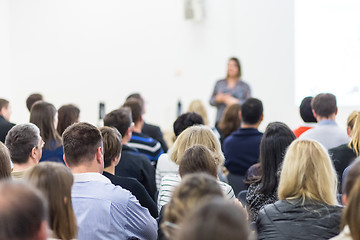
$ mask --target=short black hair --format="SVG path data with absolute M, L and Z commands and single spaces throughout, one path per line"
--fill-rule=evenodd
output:
M 88 123 L 80 122 L 81 123 L 76 123 L 68 127 L 64 132 L 62 136 L 63 138 L 63 145 L 65 157 L 66 161 L 69 166 L 77 166 L 84 162 L 88 162 L 92 160 L 93 157 L 96 153 L 99 147 L 102 147 L 102 137 L 100 131 L 94 126 Z
M 130 126 L 133 121 L 131 111 L 132 110 L 128 107 L 122 107 L 120 108 L 112 111 L 105 116 L 104 121 L 104 126 L 113 127 L 114 127 L 119 131 L 123 138 L 125 136 L 126 132 Z
M 246 100 L 241 107 L 241 119 L 243 123 L 248 124 L 255 124 L 259 122 L 263 113 L 263 106 L 262 102 L 258 99 L 254 98 L 250 98 Z
M 314 99 L 312 100 L 311 105 L 316 114 L 322 117 L 328 117 L 333 114 L 337 112 L 337 103 L 335 95 L 334 95 L 330 93 L 323 93 L 316 95 Z
M 202 117 L 198 114 L 194 112 L 189 112 L 181 115 L 176 119 L 173 125 L 173 127 L 174 133 L 176 137 L 180 135 L 185 129 L 194 125 L 204 125 L 204 122 Z
M 33 93 L 35 94 L 31 94 L 26 100 L 26 105 L 28 110 L 30 111 L 32 106 L 35 102 L 43 100 L 43 96 L 42 95 L 38 93 Z
M 313 98 L 314 97 L 308 96 L 303 99 L 300 105 L 299 111 L 300 109 L 300 115 L 304 122 L 309 123 L 313 123 L 317 122 L 317 121 L 314 116 L 312 111 L 311 102 Z

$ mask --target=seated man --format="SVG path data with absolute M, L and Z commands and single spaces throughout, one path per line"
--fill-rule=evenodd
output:
M 8 132 L 15 124 L 12 123 L 8 121 L 10 121 L 11 111 L 11 107 L 8 101 L 4 99 L 0 99 L 0 141 L 4 143 L 5 142 L 5 138 Z
M 135 148 L 140 152 L 146 155 L 150 160 L 152 165 L 156 165 L 157 161 L 159 157 L 163 152 L 161 145 L 158 141 L 142 133 L 142 129 L 144 122 L 142 115 L 142 110 L 141 103 L 138 99 L 131 98 L 125 102 L 123 106 L 125 107 L 129 107 L 131 110 L 134 123 L 133 131 L 132 136 L 129 142 L 128 141 L 128 146 Z
M 226 138 L 223 145 L 225 158 L 225 166 L 229 171 L 228 179 L 231 186 L 233 187 L 235 194 L 244 189 L 245 189 L 245 185 L 243 181 L 248 168 L 259 161 L 259 147 L 263 133 L 259 132 L 258 128 L 263 119 L 263 106 L 260 100 L 254 98 L 250 98 L 241 106 L 240 117 L 242 120 L 241 127 Z
M 40 193 L 31 186 L 24 183 L 12 181 L 1 181 L 0 186 L 0 239 L 39 240 L 47 240 L 47 227 L 48 225 L 46 221 L 48 215 L 45 200 Z
M 79 229 L 78 236 L 78 240 L 87 239 L 95 240 L 106 239 L 157 239 L 157 224 L 155 219 L 151 217 L 149 211 L 141 206 L 138 201 L 130 192 L 112 184 L 110 180 L 102 175 L 104 167 L 103 150 L 103 144 L 100 131 L 93 125 L 86 123 L 75 123 L 66 129 L 63 135 L 64 159 L 74 175 L 74 184 L 72 190 L 72 198 L 74 211 L 77 219 Z
M 104 119 L 104 126 L 115 127 L 119 131 L 122 136 L 122 152 L 119 164 L 115 168 L 115 175 L 125 177 L 132 177 L 137 179 L 145 188 L 151 197 L 155 200 L 156 187 L 155 182 L 155 170 L 146 156 L 142 154 L 136 149 L 128 146 L 127 142 L 128 143 L 132 135 L 132 122 L 131 109 L 123 107 L 107 114 Z
M 337 126 L 335 120 L 338 110 L 337 105 L 336 98 L 333 94 L 329 93 L 321 93 L 314 97 L 311 103 L 313 114 L 317 121 L 317 125 L 313 128 L 307 131 L 300 136 L 299 139 L 308 139 L 315 140 L 322 144 L 327 150 L 349 142 L 351 140 L 347 135 L 346 131 Z
M 44 143 L 40 136 L 40 132 L 39 128 L 35 125 L 31 123 L 26 123 L 17 125 L 11 129 L 7 135 L 5 142 L 6 147 L 9 149 L 10 154 L 13 165 L 12 176 L 14 178 L 22 178 L 31 168 L 37 164 L 41 158 L 42 154 L 42 150 Z

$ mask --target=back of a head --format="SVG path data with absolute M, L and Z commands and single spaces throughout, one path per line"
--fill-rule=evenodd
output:
M 201 205 L 192 211 L 184 220 L 176 240 L 239 240 L 237 239 L 245 240 L 249 239 L 250 231 L 245 210 L 238 206 L 222 199 L 217 198 Z
M 201 203 L 217 197 L 223 198 L 223 192 L 220 187 L 215 178 L 205 173 L 198 173 L 194 174 L 190 174 L 184 177 L 179 185 L 173 193 L 172 198 L 170 202 L 166 207 L 164 213 L 164 224 L 161 226 L 165 234 L 169 237 L 174 236 L 174 229 L 171 228 L 171 224 L 180 224 L 185 215 L 192 209 L 197 205 Z M 170 227 L 167 223 L 171 223 Z
M 116 128 L 110 127 L 106 127 L 106 126 L 99 129 L 101 133 L 103 139 L 104 157 L 104 168 L 106 168 L 110 166 L 111 165 L 111 161 L 115 158 L 120 157 L 121 152 L 122 148 L 122 137 L 118 130 Z
M 25 239 L 47 239 L 45 227 L 45 234 L 41 234 L 44 227 L 44 222 L 46 221 L 47 213 L 46 202 L 40 193 L 31 186 L 19 181 L 0 181 L 0 188 L 0 239 L 14 240 Z
M 8 133 L 5 140 L 5 145 L 9 150 L 12 163 L 21 164 L 27 163 L 29 157 L 31 153 L 33 148 L 38 146 L 38 143 L 40 139 L 40 132 L 39 128 L 35 125 L 31 123 L 27 123 L 23 124 L 20 124 L 13 127 Z
M 102 139 L 100 131 L 94 126 L 88 123 L 80 122 L 81 123 L 76 123 L 70 126 L 64 131 L 63 136 L 63 141 L 64 153 L 67 164 L 71 167 L 80 165 L 85 164 L 92 161 L 99 147 L 102 147 Z
M 173 125 L 173 128 L 175 136 L 178 137 L 183 131 L 189 127 L 196 125 L 204 125 L 204 122 L 202 117 L 198 114 L 194 112 L 189 112 L 181 115 L 176 119 Z
M 141 101 L 137 99 L 133 98 L 129 98 L 123 105 L 123 107 L 129 107 L 131 110 L 132 116 L 134 123 L 136 123 L 140 121 L 142 117 L 142 111 L 143 113 Z
M 337 103 L 335 95 L 334 95 L 330 93 L 322 93 L 315 96 L 311 103 L 311 106 L 315 113 L 320 116 L 323 117 L 328 117 L 337 112 Z
M 355 183 L 356 179 L 360 177 L 360 158 L 355 159 L 353 162 L 349 167 L 346 173 L 346 175 L 344 181 L 344 185 L 343 194 L 350 195 L 351 192 Z
M 127 102 L 130 99 L 138 99 L 136 100 L 140 101 L 142 109 L 142 112 L 144 115 L 145 111 L 145 102 L 143 98 L 140 93 L 133 93 L 129 95 L 126 99 Z
M 354 111 L 348 118 L 348 122 L 352 123 L 353 125 L 352 127 L 348 125 L 351 129 L 351 139 L 348 146 L 355 152 L 358 157 L 360 154 L 360 113 L 356 111 Z
M 31 184 L 41 191 L 48 201 L 50 217 L 49 222 L 50 227 L 53 232 L 54 237 L 62 239 L 72 239 L 76 238 L 77 231 L 76 224 L 76 220 L 72 206 L 71 195 L 71 190 L 73 182 L 73 176 L 69 169 L 64 165 L 60 163 L 50 162 L 45 162 L 35 166 L 29 171 L 25 177 L 29 182 Z
M 74 105 L 70 104 L 66 105 L 64 105 L 59 108 L 58 111 L 58 121 L 57 130 L 60 136 L 64 132 L 67 127 L 74 123 L 79 121 L 80 109 Z
M 0 111 L 4 108 L 8 108 L 9 105 L 9 101 L 5 99 L 0 98 Z
M 26 100 L 26 104 L 27 108 L 29 111 L 30 112 L 32 106 L 35 102 L 39 101 L 43 101 L 43 97 L 42 95 L 38 93 L 33 93 L 35 94 L 31 94 Z
M 219 123 L 219 127 L 221 131 L 224 136 L 225 137 L 229 136 L 232 132 L 236 130 L 240 127 L 241 121 L 239 114 L 239 113 L 241 109 L 241 105 L 239 104 L 233 104 L 231 105 L 226 107 L 224 111 L 224 113 Z
M 206 147 L 213 153 L 216 160 L 218 166 L 224 162 L 224 158 L 219 141 L 214 134 L 210 127 L 203 125 L 196 125 L 186 129 L 179 135 L 174 144 L 170 155 L 170 159 L 174 162 L 179 165 L 182 158 L 185 152 L 188 148 L 193 146 L 196 144 L 204 145 Z
M 313 123 L 317 122 L 317 121 L 313 115 L 311 104 L 313 97 L 309 96 L 310 97 L 305 97 L 302 101 L 300 105 L 300 115 L 304 122 L 309 123 Z
M 41 101 L 37 101 L 39 102 L 34 103 L 31 109 L 30 114 L 30 122 L 36 125 L 40 130 L 40 134 L 42 138 L 45 142 L 46 143 L 45 148 L 50 148 L 51 145 L 56 144 L 57 148 L 61 143 L 61 139 L 58 133 L 54 124 L 57 111 L 53 104 L 47 102 Z
M 279 199 L 289 199 L 300 198 L 304 200 L 314 200 L 331 205 L 337 204 L 336 194 L 337 192 L 337 176 L 327 151 L 320 143 L 312 140 L 301 140 L 297 139 L 291 143 L 286 153 L 283 163 L 278 190 Z
M 246 100 L 241 107 L 241 114 L 242 122 L 245 124 L 257 124 L 261 119 L 262 114 L 263 116 L 263 106 L 262 102 L 258 99 L 254 98 L 250 98 Z
M 194 145 L 186 150 L 181 160 L 179 167 L 179 173 L 181 177 L 184 177 L 185 175 L 194 173 L 203 172 L 207 173 L 212 176 L 217 177 L 217 164 L 215 159 L 211 151 L 206 147 L 202 145 Z
M 278 179 L 277 174 L 282 163 L 287 148 L 296 138 L 292 130 L 285 124 L 281 122 L 271 122 L 267 127 L 263 135 L 260 145 L 260 162 L 263 174 L 262 177 L 262 186 L 260 192 L 267 194 L 273 194 L 277 188 L 278 184 Z
M 131 109 L 127 107 L 121 107 L 120 109 L 114 110 L 107 114 L 106 115 L 104 119 L 104 125 L 110 127 L 114 127 L 119 131 L 123 138 L 125 136 L 126 132 L 131 125 L 133 121 L 131 111 Z
M 200 100 L 193 100 L 190 104 L 188 108 L 187 112 L 194 112 L 198 114 L 203 118 L 205 126 L 206 125 L 208 125 L 208 121 L 207 112 L 205 107 L 202 101 Z
M 1 142 L 0 143 L 0 180 L 7 178 L 11 176 L 11 168 L 10 163 L 11 161 L 10 154 L 6 146 Z

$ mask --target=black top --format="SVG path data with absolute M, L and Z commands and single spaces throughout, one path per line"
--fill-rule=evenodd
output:
M 348 146 L 348 144 L 344 144 L 337 147 L 328 150 L 331 158 L 333 161 L 338 177 L 339 189 L 338 187 L 340 194 L 342 191 L 342 187 L 341 189 L 342 183 L 342 176 L 346 166 L 347 168 L 356 157 L 356 153 L 351 149 Z
M 138 181 L 134 178 L 126 177 L 120 177 L 109 173 L 105 171 L 104 170 L 103 175 L 106 177 L 112 182 L 112 184 L 119 186 L 131 192 L 137 199 L 141 205 L 142 206 L 148 209 L 153 218 L 157 218 L 158 214 L 157 207 L 154 201 L 147 192 L 143 185 Z
M 0 141 L 4 143 L 5 143 L 5 139 L 8 132 L 14 125 L 15 127 L 15 124 L 11 123 L 4 118 L 4 117 L 0 115 Z
M 160 143 L 162 148 L 165 153 L 168 151 L 168 147 L 163 137 L 163 134 L 160 128 L 160 127 L 146 123 L 145 121 L 142 129 L 142 133 L 143 133 L 151 137 L 156 140 Z
M 302 199 L 295 199 L 293 200 L 280 200 L 272 204 L 267 205 L 260 210 L 256 224 L 258 231 L 258 239 L 275 239 L 279 240 L 284 239 L 329 239 L 340 233 L 340 226 L 342 207 L 338 206 L 333 206 L 318 202 L 310 201 L 306 201 L 302 205 Z
M 122 150 L 121 158 L 119 164 L 115 168 L 115 175 L 125 177 L 132 177 L 137 179 L 145 188 L 151 197 L 155 200 L 156 187 L 155 180 L 155 170 L 146 156 L 138 152 L 137 150 L 126 145 L 123 145 Z

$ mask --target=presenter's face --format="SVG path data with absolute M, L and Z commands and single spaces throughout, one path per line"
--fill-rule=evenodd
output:
M 235 61 L 233 60 L 229 60 L 228 65 L 228 76 L 231 77 L 237 77 L 238 75 L 239 70 L 237 66 Z

